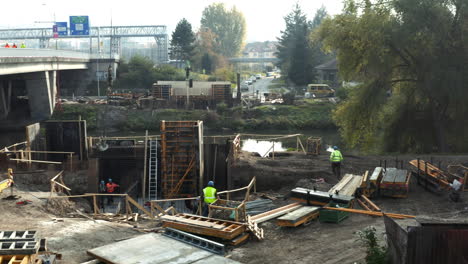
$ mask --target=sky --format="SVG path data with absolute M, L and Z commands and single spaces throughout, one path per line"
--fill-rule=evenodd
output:
M 0 29 L 11 28 L 40 27 L 51 27 L 53 21 L 61 22 L 69 21 L 69 16 L 89 15 L 91 26 L 109 26 L 112 18 L 113 26 L 124 25 L 167 25 L 169 34 L 171 34 L 180 19 L 185 18 L 191 23 L 195 30 L 200 26 L 200 21 L 203 9 L 210 4 L 217 2 L 223 2 L 229 7 L 234 6 L 244 14 L 247 25 L 247 42 L 274 40 L 278 37 L 285 26 L 283 17 L 291 11 L 296 3 L 300 5 L 308 18 L 312 19 L 317 9 L 324 5 L 330 15 L 339 14 L 343 6 L 342 0 L 223 0 L 219 1 L 207 0 L 113 0 L 78 0 L 74 1 L 58 0 L 24 0 L 20 1 L 2 1 L 2 14 L 0 18 Z

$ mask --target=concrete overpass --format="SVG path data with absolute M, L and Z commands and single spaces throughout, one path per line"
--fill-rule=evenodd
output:
M 117 58 L 111 59 L 99 59 L 95 56 L 87 53 L 69 51 L 57 50 L 9 48 L 0 48 L 0 120 L 10 119 L 15 120 L 19 117 L 12 114 L 21 112 L 22 108 L 29 108 L 29 116 L 24 117 L 37 121 L 43 120 L 49 118 L 52 114 L 54 110 L 59 92 L 70 89 L 74 91 L 79 88 L 84 88 L 96 78 L 97 68 L 107 72 L 108 64 L 112 63 L 115 76 Z
M 243 57 L 240 57 L 236 58 L 228 58 L 229 62 L 234 63 L 275 63 L 279 61 L 279 59 L 277 58 L 259 58 Z

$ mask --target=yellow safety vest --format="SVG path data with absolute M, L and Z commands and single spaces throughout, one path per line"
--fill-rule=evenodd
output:
M 343 157 L 340 151 L 339 150 L 335 150 L 331 153 L 330 157 L 330 161 L 333 162 L 341 162 L 343 159 Z
M 204 202 L 208 204 L 212 204 L 213 203 L 217 200 L 216 195 L 216 188 L 209 186 L 203 189 L 204 198 Z

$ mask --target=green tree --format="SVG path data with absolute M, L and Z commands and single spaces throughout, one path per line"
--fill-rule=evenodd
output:
M 115 89 L 150 89 L 153 83 L 159 80 L 184 80 L 185 78 L 184 71 L 169 65 L 161 65 L 157 67 L 154 66 L 152 61 L 148 58 L 137 55 L 131 58 L 129 62 L 124 62 L 119 65 L 117 79 L 115 85 Z
M 209 74 L 213 73 L 216 69 L 226 67 L 227 63 L 226 59 L 215 51 L 215 42 L 216 36 L 210 29 L 206 28 L 201 28 L 197 33 L 195 45 L 195 54 L 193 58 L 193 62 L 192 66 L 195 70 Z
M 215 3 L 205 8 L 202 14 L 201 23 L 201 29 L 206 28 L 215 34 L 214 45 L 214 51 L 226 57 L 232 57 L 238 55 L 243 48 L 246 34 L 246 23 L 243 14 L 234 7 L 230 10 L 226 9 L 225 5 L 221 3 Z
M 278 39 L 279 43 L 276 55 L 280 61 L 277 64 L 281 69 L 284 76 L 295 84 L 301 86 L 311 83 L 315 80 L 315 71 L 314 67 L 324 62 L 327 57 L 323 53 L 320 48 L 322 44 L 314 38 L 310 38 L 312 33 L 327 14 L 325 8 L 320 8 L 312 22 L 308 21 L 300 6 L 297 3 L 291 13 L 284 18 L 286 25 L 285 31 L 281 31 L 281 35 Z
M 368 151 L 381 145 L 385 151 L 420 151 L 424 152 L 441 151 L 468 151 L 468 141 L 466 137 L 468 106 L 466 102 L 468 97 L 468 69 L 465 65 L 468 60 L 467 40 L 465 36 L 468 32 L 468 3 L 464 0 L 437 1 L 429 0 L 397 0 L 391 1 L 347 0 L 343 14 L 325 20 L 319 33 L 327 51 L 336 51 L 341 77 L 345 80 L 361 83 L 350 90 L 347 98 L 335 111 L 334 118 L 340 127 L 345 140 L 352 146 L 358 146 Z
M 193 55 L 194 50 L 195 34 L 193 33 L 191 24 L 184 18 L 177 24 L 176 28 L 172 34 L 172 37 L 170 45 L 170 49 L 169 53 L 172 60 L 179 60 L 186 61 L 191 59 Z

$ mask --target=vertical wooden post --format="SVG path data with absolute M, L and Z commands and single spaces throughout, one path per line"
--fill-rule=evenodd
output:
M 71 153 L 69 154 L 70 164 L 70 170 L 72 173 L 73 169 L 73 153 Z
M 142 192 L 143 202 L 147 201 L 146 200 L 146 191 L 145 193 L 146 188 L 147 170 L 147 154 L 148 136 L 148 130 L 146 130 L 145 132 L 145 136 L 144 159 L 144 164 L 143 175 L 143 179 L 142 184 L 143 184 L 142 188 Z
M 275 159 L 274 152 L 274 146 L 275 142 L 273 142 L 272 151 L 272 159 L 274 160 Z
M 296 140 L 296 151 L 299 152 L 299 138 L 297 135 Z
M 98 213 L 97 203 L 97 199 L 96 195 L 93 195 L 93 201 L 94 215 L 97 215 Z
M 129 217 L 129 208 L 128 195 L 125 196 L 126 211 L 126 218 L 128 221 Z
M 78 125 L 79 129 L 79 140 L 80 156 L 80 160 L 83 160 L 83 151 L 82 144 L 83 144 L 82 140 L 81 136 L 82 138 L 81 127 L 82 129 L 81 122 L 81 115 L 79 115 Z

